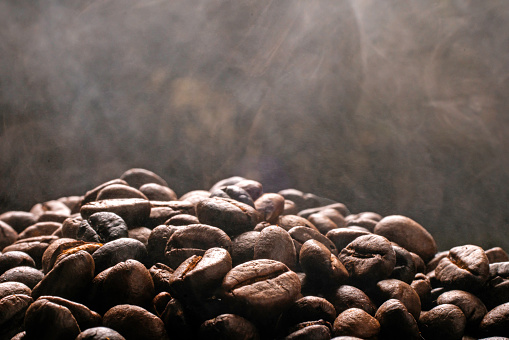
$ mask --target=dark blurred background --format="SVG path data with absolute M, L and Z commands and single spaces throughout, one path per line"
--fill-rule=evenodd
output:
M 291 187 L 343 202 L 354 212 L 374 211 L 383 215 L 402 214 L 417 220 L 433 234 L 441 250 L 467 243 L 488 247 L 501 246 L 509 251 L 509 115 L 509 1 L 442 0 L 438 1 L 355 0 L 276 1 L 50 0 L 4 0 L 0 2 L 0 213 L 9 210 L 29 210 L 35 203 L 70 195 L 79 195 L 133 167 L 143 167 L 160 174 L 179 195 L 194 189 L 206 189 L 222 178 L 239 175 L 262 182 L 267 193 Z

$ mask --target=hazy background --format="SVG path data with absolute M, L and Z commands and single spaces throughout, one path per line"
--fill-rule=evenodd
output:
M 35 203 L 68 195 L 79 195 L 133 167 L 143 167 L 160 174 L 179 195 L 194 189 L 206 189 L 222 178 L 238 175 L 261 181 L 267 193 L 291 187 L 344 202 L 352 212 L 375 211 L 383 215 L 402 214 L 417 220 L 435 236 L 441 250 L 470 242 L 484 247 L 501 246 L 509 251 L 509 98 L 509 1 L 401 1 L 389 0 L 321 1 L 258 0 L 254 1 L 72 0 L 4 0 L 0 2 L 0 213 L 9 210 L 28 210 Z

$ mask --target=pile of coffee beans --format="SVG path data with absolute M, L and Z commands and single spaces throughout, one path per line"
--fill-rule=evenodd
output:
M 231 177 L 218 182 L 209 190 L 190 191 L 179 198 L 163 178 L 148 170 L 136 168 L 79 196 L 65 197 L 35 205 L 29 212 L 11 211 L 0 214 L 0 339 L 310 339 L 509 339 L 509 256 L 502 248 L 485 249 L 469 244 L 438 252 L 435 241 L 425 228 L 410 218 L 398 215 L 382 216 L 374 212 L 351 213 L 344 204 L 293 189 L 265 194 L 261 183 L 240 177 Z

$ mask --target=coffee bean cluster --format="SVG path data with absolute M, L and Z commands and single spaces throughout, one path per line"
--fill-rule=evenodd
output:
M 161 177 L 145 169 L 130 169 L 118 178 L 102 184 L 80 196 L 72 196 L 37 204 L 28 212 L 12 211 L 0 214 L 0 339 L 288 339 L 509 339 L 509 257 L 502 248 L 485 249 L 469 244 L 439 252 L 432 236 L 416 221 L 400 215 L 382 216 L 374 212 L 351 213 L 344 204 L 293 189 L 265 194 L 261 183 L 240 177 L 231 177 L 218 182 L 209 190 L 190 191 L 179 198 Z

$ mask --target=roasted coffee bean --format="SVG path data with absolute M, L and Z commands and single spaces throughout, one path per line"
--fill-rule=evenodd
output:
M 151 207 L 151 203 L 147 200 L 134 198 L 129 199 L 112 199 L 90 202 L 82 206 L 80 212 L 84 219 L 89 219 L 93 214 L 101 212 L 107 212 L 114 213 L 122 218 L 130 229 L 135 227 L 142 226 L 149 219 Z
M 333 221 L 333 222 L 338 228 L 342 228 L 347 226 L 347 224 L 344 216 L 341 212 L 341 211 L 335 208 L 333 208 L 337 205 L 332 205 L 327 207 L 323 207 L 317 214 L 328 218 Z M 308 217 L 308 219 L 312 219 L 310 218 L 315 214 L 313 214 Z
M 27 253 L 34 261 L 36 265 L 36 268 L 41 268 L 42 260 L 42 256 L 44 252 L 50 244 L 59 238 L 56 236 L 40 236 L 16 241 L 15 243 L 8 246 L 3 249 L 3 252 L 6 253 L 12 251 L 21 251 Z
M 391 299 L 396 299 L 402 302 L 406 308 L 413 316 L 417 320 L 421 312 L 421 303 L 418 295 L 410 285 L 402 281 L 394 279 L 386 279 L 378 282 L 373 290 L 370 294 L 375 302 L 380 306 L 385 301 Z
M 340 213 L 344 218 L 345 218 L 350 215 L 350 213 L 347 207 L 342 203 L 334 203 L 326 205 L 307 209 L 299 211 L 297 215 L 306 218 L 315 213 L 319 213 L 325 209 L 333 209 Z
M 198 302 L 204 298 L 212 295 L 215 290 L 220 286 L 224 277 L 232 268 L 232 261 L 229 252 L 222 248 L 209 248 L 202 256 L 194 255 L 183 262 L 172 274 L 169 281 L 171 295 L 182 301 Z
M 329 231 L 325 236 L 332 241 L 336 248 L 338 252 L 339 252 L 359 236 L 370 235 L 369 231 L 364 231 L 358 230 L 351 228 L 339 228 Z
M 325 299 L 317 296 L 306 296 L 294 302 L 287 310 L 283 312 L 278 322 L 278 328 L 280 333 L 288 333 L 290 328 L 293 326 L 303 322 L 323 320 L 332 324 L 336 317 L 336 311 L 333 305 Z
M 18 233 L 10 226 L 6 223 L 0 220 L 0 250 L 1 250 L 10 245 L 14 243 L 18 238 Z
M 462 311 L 466 318 L 467 323 L 466 327 L 472 330 L 476 329 L 479 324 L 486 314 L 487 310 L 485 306 L 481 300 L 477 297 L 469 292 L 458 290 L 454 290 L 445 292 L 438 297 L 437 302 L 438 305 L 445 304 L 452 304 L 458 306 Z
M 101 327 L 97 327 L 89 328 L 81 332 L 76 338 L 76 340 L 126 340 L 121 334 L 114 330 L 110 328 L 99 326 Z
M 444 339 L 462 339 L 465 330 L 466 322 L 465 316 L 459 307 L 451 304 L 441 304 L 426 312 L 422 312 L 418 321 L 422 336 L 427 340 Z
M 56 264 L 32 290 L 32 297 L 35 299 L 43 295 L 50 295 L 57 296 L 72 300 L 77 302 L 81 298 L 94 277 L 94 261 L 91 255 L 85 251 L 80 251 L 63 258 Z
M 181 226 L 195 224 L 199 224 L 199 221 L 197 217 L 193 215 L 187 214 L 180 214 L 173 216 L 163 223 L 166 225 Z
M 332 326 L 328 323 L 322 320 L 318 320 L 320 321 L 305 322 L 297 325 L 293 327 L 292 332 L 283 339 L 286 340 L 304 340 L 308 339 L 323 340 L 329 340 L 331 337 L 331 330 Z
M 231 254 L 233 266 L 237 266 L 237 265 L 254 259 L 254 249 L 256 242 L 260 235 L 260 231 L 249 231 L 236 236 L 232 241 Z
M 421 273 L 417 273 L 410 285 L 415 291 L 418 295 L 420 299 L 421 303 L 421 307 L 427 310 L 431 303 L 431 293 L 432 287 L 429 278 L 425 275 Z
M 259 236 L 256 240 L 254 248 L 254 259 L 272 259 L 283 263 L 291 269 L 295 269 L 297 262 L 297 256 L 293 240 L 286 230 L 277 226 L 269 226 L 261 231 Z
M 70 210 L 64 203 L 57 200 L 52 200 L 45 202 L 36 204 L 31 208 L 30 212 L 36 216 L 36 218 L 37 218 L 44 213 L 50 211 L 55 212 L 59 212 L 67 215 L 70 216 L 71 212 Z
M 389 278 L 397 279 L 403 281 L 407 283 L 411 283 L 415 276 L 416 270 L 412 255 L 405 249 L 394 244 L 393 243 L 393 248 L 395 252 L 396 256 L 396 264 Z
M 479 329 L 480 333 L 484 336 L 496 336 L 509 337 L 509 303 L 505 303 L 499 305 L 488 312 L 484 317 L 479 325 Z
M 385 237 L 391 241 L 396 243 L 407 250 L 415 253 L 421 257 L 426 262 L 433 258 L 433 257 L 437 251 L 437 247 L 435 241 L 429 232 L 419 224 L 408 217 L 395 215 L 385 217 L 378 222 L 374 230 L 374 233 Z
M 282 214 L 283 215 L 295 215 L 299 212 L 298 208 L 294 202 L 288 199 L 285 199 L 284 206 L 284 210 Z
M 285 199 L 281 195 L 274 193 L 267 193 L 260 196 L 254 203 L 256 210 L 262 215 L 262 219 L 272 224 L 277 223 L 279 216 L 284 212 Z
M 150 273 L 143 264 L 135 260 L 128 260 L 119 263 L 101 272 L 93 279 L 90 300 L 99 312 L 103 312 L 116 305 L 121 304 L 130 304 L 148 308 L 155 294 L 154 284 Z
M 70 217 L 70 216 L 71 215 L 66 212 L 56 211 L 47 211 L 39 215 L 37 219 L 37 223 L 46 222 L 52 222 L 61 223 L 66 219 Z
M 232 199 L 214 197 L 200 201 L 196 206 L 196 210 L 197 216 L 201 223 L 211 225 L 219 228 L 223 230 L 231 237 L 238 235 L 246 231 L 252 230 L 261 220 L 261 214 L 252 207 L 248 205 Z
M 59 201 L 66 205 L 70 210 L 71 211 L 71 215 L 74 214 L 78 214 L 80 209 L 81 203 L 83 199 L 83 196 L 66 196 L 58 199 L 58 201 Z
M 281 217 L 280 215 L 278 220 L 277 225 L 288 231 L 294 227 L 301 226 L 307 227 L 319 232 L 317 228 L 308 220 L 302 217 L 295 215 L 282 215 Z
M 509 256 L 502 248 L 498 247 L 494 247 L 485 251 L 485 253 L 488 258 L 490 265 L 491 263 L 502 262 L 508 262 L 509 260 Z
M 160 225 L 167 224 L 166 222 L 173 217 L 180 215 L 180 212 L 173 209 L 169 207 L 152 207 L 150 213 L 149 217 L 145 224 L 148 228 L 152 229 Z
M 167 292 L 169 289 L 170 280 L 172 273 L 173 275 L 174 270 L 168 266 L 162 263 L 155 263 L 149 270 L 154 284 L 155 292 Z
M 75 339 L 80 332 L 79 326 L 71 311 L 66 307 L 56 303 L 43 299 L 39 299 L 32 303 L 26 312 L 25 319 L 25 328 L 27 337 L 31 339 L 43 339 L 54 340 L 63 339 L 61 340 Z
M 165 186 L 168 186 L 167 182 L 158 175 L 151 171 L 146 169 L 138 168 L 133 168 L 124 172 L 120 177 L 120 179 L 124 180 L 131 186 L 135 188 L 139 188 L 143 185 L 149 183 L 154 183 Z
M 331 253 L 337 256 L 338 255 L 338 251 L 336 247 L 332 241 L 319 232 L 315 230 L 306 227 L 300 226 L 296 226 L 298 227 L 291 228 L 288 232 L 294 241 L 296 247 L 296 251 L 298 255 L 302 246 L 307 240 L 313 239 L 321 243 L 328 248 Z
M 223 314 L 206 321 L 200 326 L 199 334 L 200 332 L 200 338 L 213 340 L 228 339 L 233 339 L 256 340 L 260 339 L 256 326 L 248 320 L 238 315 L 232 314 Z
M 4 282 L 13 281 L 20 282 L 26 285 L 31 289 L 35 287 L 42 279 L 44 275 L 41 271 L 35 268 L 27 266 L 17 266 L 19 267 L 12 268 L 6 271 L 0 275 L 0 283 Z
M 263 193 L 263 187 L 261 183 L 253 180 L 248 179 L 244 179 L 234 184 L 237 186 L 245 190 L 251 197 L 253 201 L 256 201 Z
M 205 190 L 194 190 L 182 195 L 179 199 L 179 201 L 186 202 L 188 202 L 194 205 L 194 206 L 199 202 L 204 199 L 210 198 L 210 192 Z
M 143 185 L 138 189 L 151 201 L 176 201 L 178 198 L 175 192 L 171 188 L 155 183 L 147 183 Z
M 254 208 L 254 202 L 248 192 L 241 188 L 234 185 L 227 186 L 221 187 L 212 191 L 210 197 L 214 197 L 227 198 L 235 200 L 248 205 Z
M 420 256 L 412 252 L 409 252 L 412 257 L 412 260 L 414 264 L 416 274 L 417 273 L 426 273 L 426 265 Z
M 39 222 L 35 224 L 26 228 L 24 231 L 19 234 L 19 239 L 25 239 L 34 237 L 50 235 L 63 225 L 61 223 L 53 222 Z
M 318 286 L 326 288 L 335 288 L 345 283 L 348 279 L 349 274 L 345 267 L 334 254 L 333 255 L 326 246 L 316 240 L 310 239 L 302 245 L 299 256 L 299 262 L 301 267 L 306 274 L 308 280 L 312 281 Z
M 128 232 L 128 237 L 134 239 L 135 239 L 141 242 L 146 246 L 147 246 L 148 242 L 148 238 L 149 238 L 152 231 L 151 229 L 144 227 L 137 227 L 139 228 L 130 229 Z
M 154 264 L 160 262 L 165 264 L 165 249 L 169 239 L 175 230 L 177 230 L 177 227 L 162 225 L 152 229 L 152 230 L 147 241 L 147 245 L 146 248 L 148 253 L 149 259 L 148 258 L 149 263 Z
M 103 317 L 103 326 L 114 329 L 127 339 L 140 340 L 168 340 L 169 338 L 161 319 L 156 316 L 145 309 L 135 305 L 124 304 L 120 305 L 117 305 L 108 310 Z
M 333 324 L 333 332 L 334 336 L 353 336 L 365 339 L 376 339 L 380 331 L 380 325 L 377 319 L 372 316 L 361 309 L 356 308 L 352 308 L 344 311 L 338 315 Z
M 353 285 L 361 287 L 369 287 L 374 285 L 380 280 L 387 278 L 393 270 L 396 263 L 396 256 L 391 244 L 387 239 L 381 236 L 372 234 L 358 237 L 348 245 L 342 249 L 338 257 L 349 273 L 350 277 L 350 281 Z
M 42 263 L 42 267 L 43 273 L 47 273 L 53 266 L 58 256 L 64 251 L 74 247 L 79 246 L 86 244 L 85 242 L 69 238 L 60 238 L 51 243 L 43 254 L 41 261 Z
M 77 235 L 80 225 L 83 220 L 80 215 L 80 217 L 70 217 L 63 221 L 62 224 L 62 235 L 61 237 L 77 239 Z
M 326 295 L 327 300 L 331 302 L 335 309 L 338 314 L 348 309 L 353 308 L 357 308 L 361 309 L 365 311 L 371 315 L 375 315 L 376 310 L 376 306 L 368 296 L 361 290 L 353 286 L 343 285 L 331 292 Z
M 382 304 L 378 309 L 375 315 L 375 317 L 378 321 L 380 325 L 380 330 L 379 339 L 410 339 L 420 340 L 421 338 L 417 322 L 413 316 L 408 311 L 404 304 L 400 301 L 396 299 L 389 299 Z
M 325 235 L 331 230 L 338 228 L 337 224 L 328 217 L 324 215 L 319 213 L 316 213 L 309 216 L 308 219 L 317 229 L 321 234 Z
M 469 291 L 474 292 L 478 291 L 484 284 L 487 280 L 489 275 L 489 262 L 487 257 L 482 248 L 472 245 L 465 245 L 450 249 L 448 256 L 441 260 L 435 270 L 436 277 L 442 285 L 449 288 Z
M 240 176 L 233 176 L 231 177 L 225 178 L 217 182 L 209 189 L 209 193 L 219 188 L 230 185 L 234 185 L 239 182 L 243 180 L 245 180 L 245 178 Z
M 90 202 L 95 201 L 99 192 L 104 188 L 111 185 L 118 184 L 127 185 L 129 184 L 125 181 L 120 179 L 115 179 L 108 181 L 94 188 L 86 193 L 85 194 L 82 200 L 81 205 L 81 206 L 85 205 Z
M 324 198 L 318 196 L 310 193 L 304 193 L 296 189 L 285 189 L 278 192 L 278 194 L 282 195 L 286 200 L 291 200 L 297 205 L 298 211 L 300 211 L 321 206 L 330 205 L 337 202 Z
M 165 308 L 168 303 L 172 298 L 171 294 L 169 292 L 163 291 L 165 292 L 160 292 L 153 298 L 151 306 L 153 311 L 154 310 L 156 315 L 160 317 L 164 311 Z M 152 271 L 151 274 L 152 276 Z
M 11 227 L 18 233 L 22 232 L 23 230 L 37 222 L 37 217 L 33 214 L 29 212 L 21 211 L 9 211 L 4 213 L 0 214 L 0 221 L 7 223 Z
M 10 251 L 0 255 L 0 275 L 6 271 L 10 269 L 15 267 L 22 266 L 35 267 L 35 262 L 27 253 L 19 251 Z
M 169 330 L 171 335 L 178 339 L 191 339 L 196 337 L 196 324 L 192 324 L 183 307 L 181 303 L 177 299 L 171 298 L 166 305 L 160 316 L 167 330 Z
M 176 269 L 180 264 L 192 255 L 197 255 L 202 256 L 208 248 L 221 247 L 230 252 L 232 243 L 231 240 L 223 230 L 209 225 L 200 224 L 181 227 L 177 227 L 176 231 L 170 237 L 166 246 L 165 251 L 166 263 L 171 267 Z
M 242 316 L 252 317 L 256 319 L 272 319 L 288 308 L 297 298 L 301 287 L 299 278 L 295 273 L 289 270 L 287 266 L 280 262 L 266 259 L 260 259 L 246 262 L 235 267 L 231 271 L 227 273 L 223 281 L 222 286 L 225 300 Z
M 92 256 L 95 263 L 95 276 L 102 271 L 119 263 L 132 259 L 136 260 L 142 263 L 146 262 L 148 255 L 146 248 L 142 242 L 131 238 L 121 238 L 108 242 L 94 252 Z
M 358 217 L 354 219 L 350 219 L 346 222 L 346 226 L 350 227 L 351 226 L 358 226 L 364 228 L 370 232 L 374 232 L 375 227 L 378 222 L 377 220 L 370 219 L 366 217 Z
M 493 308 L 498 305 L 504 303 L 509 302 L 509 262 L 498 262 L 489 265 L 490 272 L 489 277 L 484 290 L 482 296 L 484 302 L 488 308 Z
M 72 314 L 81 329 L 86 329 L 88 328 L 100 326 L 102 319 L 101 315 L 91 310 L 86 306 L 82 304 L 56 296 L 42 296 L 36 301 L 45 300 L 66 307 Z
M 429 272 L 434 271 L 437 266 L 442 259 L 448 256 L 449 252 L 448 249 L 447 251 L 443 251 L 436 253 L 434 257 L 426 264 L 426 271 Z
M 0 339 L 9 339 L 24 329 L 24 320 L 26 311 L 33 301 L 33 300 L 29 295 L 23 294 L 12 294 L 4 297 L 0 297 Z
M 97 201 L 109 199 L 137 198 L 142 199 L 148 200 L 147 196 L 139 190 L 128 185 L 118 184 L 114 184 L 107 186 L 100 190 L 97 195 L 96 199 Z
M 9 282 L 0 283 L 0 299 L 9 295 L 26 295 L 31 296 L 31 289 L 26 285 L 20 282 L 9 281 Z

